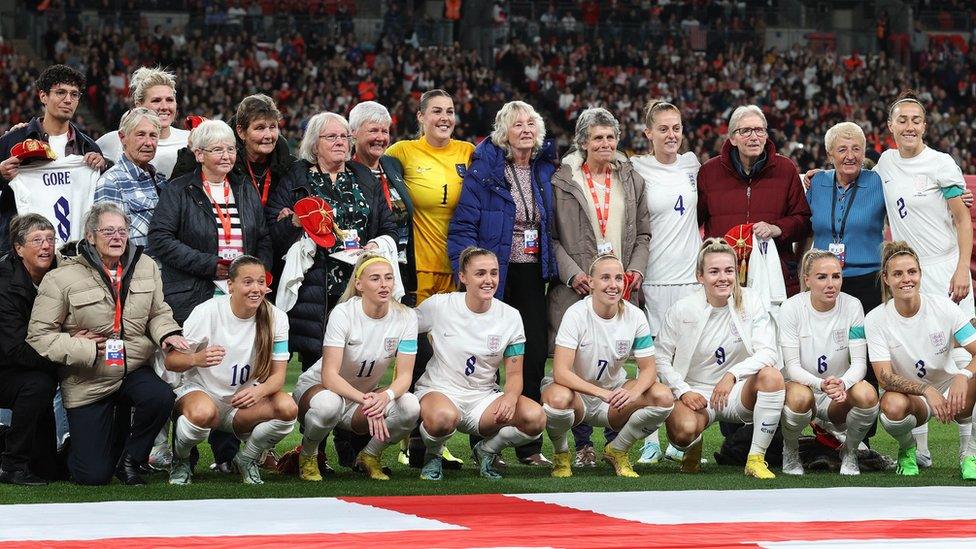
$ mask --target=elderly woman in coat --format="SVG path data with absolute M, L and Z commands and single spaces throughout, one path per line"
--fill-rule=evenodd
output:
M 147 459 L 153 440 L 173 409 L 174 395 L 169 386 L 154 373 L 151 363 L 157 347 L 187 349 L 187 345 L 167 303 L 163 300 L 163 287 L 157 263 L 142 253 L 142 247 L 128 246 L 129 220 L 121 208 L 109 202 L 94 205 L 86 218 L 83 239 L 57 269 L 48 273 L 40 284 L 28 328 L 27 342 L 44 358 L 63 365 L 58 371 L 72 437 L 68 466 L 72 478 L 79 484 L 107 484 L 114 473 L 125 485 L 146 484 L 138 469 Z

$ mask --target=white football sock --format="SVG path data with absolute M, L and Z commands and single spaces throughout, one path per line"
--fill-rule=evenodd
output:
M 753 411 L 753 419 L 754 429 L 749 454 L 753 455 L 757 454 L 764 455 L 772 440 L 781 417 L 784 406 L 785 390 L 780 390 L 770 392 L 758 391 L 755 407 Z
M 344 402 L 342 398 L 330 391 L 321 391 L 312 397 L 309 403 L 309 408 L 303 419 L 303 434 L 301 454 L 306 457 L 317 455 L 320 443 L 324 440 L 335 427 L 340 418 Z
M 457 431 L 453 431 L 443 436 L 435 437 L 429 434 L 422 421 L 419 428 L 422 439 L 426 447 L 426 453 L 437 456 L 441 456 L 445 442 Z
M 486 439 L 482 443 L 482 447 L 488 452 L 495 454 L 500 453 L 504 448 L 521 446 L 537 439 L 540 435 L 532 436 L 521 431 L 514 426 L 505 426 L 500 429 L 498 433 Z
M 646 436 L 644 440 L 646 444 L 649 443 L 656 443 L 660 445 L 659 429 Z
M 798 439 L 800 434 L 809 424 L 813 415 L 811 410 L 801 413 L 795 412 L 787 406 L 784 406 L 780 424 L 781 424 L 784 444 L 784 448 L 793 450 L 798 448 Z
M 853 451 L 857 450 L 871 426 L 874 425 L 878 414 L 879 404 L 869 408 L 852 407 L 849 411 L 846 418 L 846 435 L 845 444 L 847 448 Z
M 972 430 L 973 426 L 972 417 L 967 417 L 957 424 L 960 439 L 959 446 L 959 456 L 960 460 L 967 455 L 976 455 L 976 454 L 971 453 L 970 447 L 972 446 Z
M 407 393 L 392 401 L 387 405 L 385 417 L 389 438 L 385 443 L 373 437 L 363 450 L 367 453 L 374 456 L 380 456 L 385 448 L 409 435 L 416 425 L 420 412 L 419 399 L 412 393 Z
M 271 419 L 258 424 L 253 429 L 250 436 L 240 450 L 241 455 L 252 460 L 257 460 L 261 455 L 265 451 L 273 448 L 293 430 L 295 424 L 295 420 L 288 421 L 275 419 Z
M 568 434 L 573 425 L 574 419 L 574 411 L 572 408 L 568 409 L 558 409 L 550 407 L 547 403 L 542 405 L 547 418 L 547 432 L 552 443 L 554 452 L 562 453 L 569 451 L 568 440 Z
M 928 443 L 928 437 L 929 429 L 927 423 L 912 429 L 911 433 L 915 440 L 915 443 L 918 453 L 930 454 Z
M 673 410 L 673 406 L 664 407 L 652 406 L 647 406 L 634 411 L 617 436 L 609 445 L 614 449 L 620 451 L 628 451 L 636 440 L 652 432 L 656 432 L 658 428 L 667 418 Z
M 176 438 L 173 449 L 174 455 L 180 459 L 186 459 L 189 457 L 191 450 L 201 442 L 207 439 L 212 429 L 198 426 L 189 421 L 186 416 L 180 415 L 176 421 Z
M 890 420 L 884 413 L 880 413 L 880 419 L 881 425 L 890 435 L 898 441 L 900 450 L 911 448 L 915 442 L 915 440 L 912 435 L 912 430 L 917 426 L 917 420 L 915 416 L 909 412 L 904 419 L 898 420 Z

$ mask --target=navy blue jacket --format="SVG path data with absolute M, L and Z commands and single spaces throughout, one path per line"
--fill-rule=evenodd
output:
M 515 223 L 515 203 L 505 176 L 505 151 L 486 138 L 476 147 L 463 182 L 462 192 L 449 227 L 447 250 L 456 276 L 459 270 L 458 260 L 461 253 L 468 246 L 478 246 L 494 252 L 499 258 L 499 283 L 495 295 L 499 300 L 503 297 Z M 536 206 L 540 214 L 540 260 L 543 278 L 549 280 L 558 279 L 556 259 L 551 239 L 553 214 L 553 199 L 551 179 L 557 168 L 556 148 L 554 142 L 550 140 L 545 142 L 531 162 L 533 191 Z

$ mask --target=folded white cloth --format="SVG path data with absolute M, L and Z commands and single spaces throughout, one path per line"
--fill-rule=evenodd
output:
M 787 298 L 785 283 L 777 248 L 773 239 L 761 240 L 753 234 L 752 251 L 749 258 L 747 281 L 747 286 L 755 291 L 760 297 L 767 310 L 774 313 Z
M 315 242 L 305 234 L 301 239 L 294 243 L 285 254 L 285 264 L 281 275 L 275 300 L 275 306 L 285 312 L 289 311 L 297 301 L 299 290 L 304 279 L 305 274 L 314 262 L 317 246 Z

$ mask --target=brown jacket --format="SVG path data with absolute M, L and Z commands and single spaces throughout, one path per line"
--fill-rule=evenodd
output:
M 43 357 L 62 365 L 59 369 L 65 408 L 75 408 L 95 402 L 115 392 L 128 372 L 151 364 L 155 350 L 165 337 L 182 332 L 180 326 L 174 321 L 170 307 L 164 301 L 160 272 L 153 259 L 142 255 L 142 248 L 129 247 L 122 259 L 123 271 L 122 296 L 123 300 L 122 329 L 126 360 L 123 367 L 106 366 L 104 353 L 97 353 L 95 341 L 71 336 L 81 330 L 89 330 L 107 336 L 112 332 L 115 311 L 114 298 L 101 262 L 92 246 L 83 241 L 77 244 L 77 255 L 67 258 L 45 276 L 39 287 L 28 328 L 27 342 Z
M 592 229 L 591 217 L 596 215 L 591 199 L 576 180 L 583 182 L 582 157 L 577 150 L 563 158 L 561 165 L 552 178 L 554 213 L 554 226 L 552 234 L 560 282 L 550 284 L 548 293 L 549 349 L 553 350 L 553 342 L 564 313 L 570 306 L 581 298 L 567 283 L 579 273 L 585 273 L 597 255 L 597 244 L 596 235 Z M 627 270 L 637 271 L 643 274 L 648 264 L 650 235 L 650 216 L 645 196 L 645 182 L 625 156 L 618 153 L 612 164 L 625 195 L 625 219 L 622 234 L 622 250 L 615 250 Z M 631 299 L 636 302 L 638 291 L 631 294 Z

